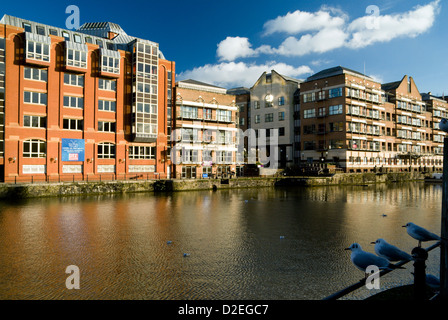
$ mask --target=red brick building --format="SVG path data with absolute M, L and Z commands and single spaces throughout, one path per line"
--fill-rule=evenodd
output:
M 5 15 L 0 22 L 0 177 L 4 182 L 84 180 L 165 177 L 169 175 L 169 133 L 171 121 L 171 99 L 174 85 L 175 63 L 165 59 L 157 43 L 127 35 L 121 27 L 112 23 L 86 23 L 75 31 L 63 29 Z

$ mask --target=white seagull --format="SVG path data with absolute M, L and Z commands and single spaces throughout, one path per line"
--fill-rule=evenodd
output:
M 407 231 L 408 234 L 413 238 L 419 241 L 418 246 L 419 247 L 421 247 L 421 242 L 438 240 L 442 239 L 437 235 L 413 223 L 410 222 L 405 225 L 402 227 L 406 227 Z
M 408 261 L 412 260 L 412 256 L 409 254 L 393 245 L 389 244 L 386 240 L 380 238 L 371 244 L 376 244 L 374 248 L 377 255 L 386 259 L 390 261 L 400 261 L 404 260 Z
M 382 270 L 387 269 L 389 270 L 398 268 L 403 269 L 402 267 L 397 267 L 389 262 L 387 259 L 378 256 L 372 253 L 364 251 L 359 243 L 354 243 L 349 247 L 344 250 L 351 250 L 351 260 L 354 265 L 360 270 L 366 273 L 366 269 L 370 266 L 374 266 L 378 267 L 378 269 Z

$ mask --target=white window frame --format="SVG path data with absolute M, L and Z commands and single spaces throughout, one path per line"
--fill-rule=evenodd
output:
M 116 145 L 112 143 L 108 142 L 101 142 L 103 143 L 98 143 L 97 148 L 97 155 L 98 159 L 115 159 L 116 157 Z M 100 154 L 100 146 L 102 150 Z
M 43 105 L 47 105 L 47 94 L 45 93 L 28 91 L 24 91 L 24 103 L 33 104 Z
M 24 79 L 30 80 L 37 81 L 47 82 L 48 78 L 48 73 L 46 69 L 35 68 L 29 67 L 24 67 Z
M 42 140 L 34 139 L 30 139 L 23 141 L 23 148 L 22 153 L 24 158 L 45 158 L 46 156 L 46 141 Z M 26 146 L 27 145 L 29 145 L 27 149 L 30 150 L 25 152 Z M 36 150 L 34 150 L 33 146 L 36 146 Z

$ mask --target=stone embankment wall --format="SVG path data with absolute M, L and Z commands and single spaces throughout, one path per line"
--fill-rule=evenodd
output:
M 40 197 L 79 196 L 94 195 L 116 193 L 155 192 L 190 191 L 195 190 L 211 190 L 241 188 L 278 187 L 297 186 L 307 186 L 352 185 L 365 185 L 379 183 L 386 183 L 422 180 L 426 177 L 423 174 L 415 172 L 407 173 L 390 173 L 384 174 L 366 173 L 338 174 L 328 177 L 272 177 L 225 179 L 227 180 L 215 179 L 170 180 L 126 181 L 92 182 L 57 183 L 16 184 L 0 184 L 0 198 L 13 201 L 16 199 Z

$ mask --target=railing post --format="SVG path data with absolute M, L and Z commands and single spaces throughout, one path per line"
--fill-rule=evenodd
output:
M 426 299 L 426 270 L 425 272 L 426 267 L 425 263 L 428 257 L 428 252 L 424 249 L 420 247 L 415 247 L 411 252 L 414 259 L 414 298 L 421 301 Z
M 442 201 L 441 224 L 441 238 L 440 269 L 440 295 L 443 301 L 448 301 L 448 245 L 447 241 L 448 235 L 448 173 L 448 138 L 445 137 L 444 140 L 443 158 L 442 191 Z

